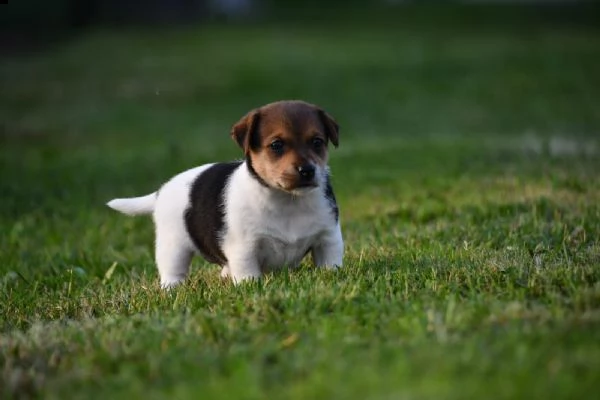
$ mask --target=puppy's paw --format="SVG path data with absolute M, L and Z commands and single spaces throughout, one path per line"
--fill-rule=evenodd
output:
M 181 279 L 164 279 L 166 280 L 161 280 L 160 287 L 161 285 L 161 289 L 168 290 L 172 289 L 180 285 L 185 280 Z
M 230 275 L 234 284 L 238 285 L 245 282 L 255 282 L 260 280 L 261 278 L 261 274 L 249 274 L 247 275 Z
M 230 271 L 228 266 L 224 266 L 221 271 L 220 273 L 220 277 L 224 279 L 229 278 L 230 276 Z

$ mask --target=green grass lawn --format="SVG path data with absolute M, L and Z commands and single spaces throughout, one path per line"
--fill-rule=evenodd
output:
M 600 30 L 559 20 L 550 24 L 520 16 L 516 27 L 510 24 L 416 23 L 403 14 L 401 24 L 373 22 L 212 26 L 174 30 L 93 31 L 40 52 L 0 59 L 0 397 L 81 398 L 333 398 L 348 399 L 589 398 L 600 388 Z M 203 163 L 240 157 L 241 153 L 229 136 L 230 126 L 250 108 L 284 98 L 300 98 L 322 105 L 341 125 L 340 148 L 331 152 L 331 164 L 346 244 L 345 268 L 339 272 L 317 271 L 308 263 L 298 271 L 269 274 L 263 281 L 235 286 L 218 278 L 219 269 L 196 258 L 188 283 L 172 292 L 160 291 L 152 254 L 153 230 L 150 218 L 127 218 L 103 206 L 110 198 L 148 193 L 179 171 Z

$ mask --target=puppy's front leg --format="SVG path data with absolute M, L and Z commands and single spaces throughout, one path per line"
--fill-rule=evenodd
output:
M 233 260 L 229 262 L 229 270 L 230 276 L 232 280 L 236 285 L 246 280 L 257 279 L 261 277 L 261 271 L 256 259 L 252 258 L 253 259 L 237 260 Z
M 343 242 L 340 225 L 338 223 L 335 228 L 326 232 L 316 245 L 312 249 L 312 255 L 315 266 L 333 269 L 341 267 L 343 262 L 343 254 L 344 250 L 343 246 Z
M 227 272 L 235 284 L 237 284 L 245 280 L 261 278 L 261 270 L 253 246 L 249 246 L 246 244 L 230 245 L 225 253 L 228 261 L 227 267 L 228 271 Z

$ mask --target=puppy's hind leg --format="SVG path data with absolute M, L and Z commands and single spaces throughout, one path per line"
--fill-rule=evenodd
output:
M 187 231 L 184 216 L 189 202 L 189 182 L 180 175 L 165 184 L 158 193 L 153 216 L 155 227 L 156 239 L 155 257 L 162 287 L 167 288 L 175 286 L 187 278 L 190 262 L 195 249 Z
M 186 279 L 189 269 L 190 262 L 193 255 L 193 252 L 187 244 L 185 240 L 177 240 L 177 238 L 163 234 L 157 232 L 156 239 L 155 257 L 160 277 L 160 283 L 162 288 L 170 288 L 176 286 Z

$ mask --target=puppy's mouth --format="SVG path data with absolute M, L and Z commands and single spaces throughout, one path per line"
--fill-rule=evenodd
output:
M 319 185 L 315 182 L 314 181 L 310 182 L 300 182 L 292 189 L 310 188 L 314 188 L 318 186 Z
M 315 189 L 319 186 L 317 182 L 313 181 L 314 182 L 299 182 L 292 185 L 284 185 L 278 182 L 277 184 L 277 188 L 287 193 L 293 194 L 297 194 L 306 193 L 311 191 Z

